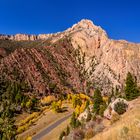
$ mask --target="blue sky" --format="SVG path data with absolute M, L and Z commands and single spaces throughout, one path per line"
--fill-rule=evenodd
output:
M 140 0 L 0 0 L 0 34 L 9 34 L 24 33 L 29 34 L 50 33 L 60 31 L 62 31 L 66 29 L 79 21 L 84 18 L 92 20 L 94 24 L 99 25 L 106 30 L 110 38 L 117 39 L 124 39 L 135 42 L 140 42 Z

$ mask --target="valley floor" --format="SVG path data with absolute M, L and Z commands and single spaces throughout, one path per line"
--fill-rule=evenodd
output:
M 70 116 L 72 114 L 73 110 L 71 109 L 71 105 L 69 104 L 64 104 L 65 108 L 66 106 L 68 111 L 61 113 L 56 113 L 51 110 L 47 109 L 49 110 L 45 110 L 47 111 L 43 114 L 42 115 L 38 121 L 31 126 L 30 127 L 29 129 L 19 135 L 18 134 L 18 139 L 21 140 L 26 140 L 26 138 L 30 136 L 34 138 L 37 138 L 33 136 L 35 136 L 39 134 L 44 130 L 56 123 L 58 121 L 66 117 L 66 116 Z M 65 119 L 61 122 L 60 125 L 61 127 L 61 123 L 63 124 L 63 121 L 66 122 L 67 122 L 69 117 Z M 45 136 L 46 138 L 46 135 L 42 135 L 43 138 Z M 63 125 L 63 127 L 65 126 L 66 127 L 67 125 Z M 60 133 L 60 128 L 59 130 L 59 135 Z M 42 137 L 38 138 L 41 139 L 41 138 Z M 56 127 L 57 129 L 57 126 Z M 58 136 L 58 133 L 57 134 Z

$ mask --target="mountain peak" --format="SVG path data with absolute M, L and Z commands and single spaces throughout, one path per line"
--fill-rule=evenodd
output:
M 92 21 L 87 19 L 82 19 L 82 20 L 78 22 L 78 23 L 73 25 L 72 28 L 75 28 L 76 27 L 85 29 L 94 28 L 96 31 L 99 27 L 95 25 L 94 25 Z
M 82 19 L 82 20 L 77 23 L 81 25 L 82 25 L 95 26 L 93 23 L 94 22 L 88 19 Z

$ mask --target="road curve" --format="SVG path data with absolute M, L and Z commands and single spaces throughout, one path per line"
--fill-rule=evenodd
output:
M 34 136 L 33 136 L 32 140 L 40 140 L 42 137 L 46 135 L 59 125 L 70 117 L 72 114 L 70 114 L 66 116 L 54 123 L 48 127 L 43 130 L 39 133 Z

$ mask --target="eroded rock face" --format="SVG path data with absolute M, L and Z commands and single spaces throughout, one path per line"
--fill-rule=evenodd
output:
M 28 41 L 33 41 L 37 39 L 37 36 L 35 35 L 31 35 L 21 34 L 17 34 L 15 35 L 0 35 L 0 39 L 9 40 L 21 41 L 30 40 Z
M 86 68 L 90 70 L 90 64 L 91 58 L 94 56 L 96 58 L 97 64 L 93 72 L 90 76 L 90 77 L 95 84 L 95 86 L 100 87 L 103 89 L 104 93 L 109 93 L 111 88 L 112 87 L 119 86 L 122 90 L 127 73 L 130 72 L 136 76 L 137 76 L 137 80 L 139 84 L 140 82 L 140 71 L 139 73 L 140 67 L 140 44 L 131 43 L 123 40 L 118 40 L 118 41 L 110 39 L 108 37 L 105 31 L 100 27 L 94 25 L 91 21 L 87 20 L 82 20 L 82 21 L 75 25 L 71 28 L 69 30 L 71 33 L 72 43 L 75 49 L 79 47 L 80 47 L 81 51 L 85 53 L 86 61 Z
M 101 87 L 104 93 L 108 94 L 111 91 L 112 87 L 119 86 L 122 90 L 127 73 L 130 72 L 136 76 L 137 76 L 137 82 L 140 83 L 140 44 L 131 43 L 126 41 L 120 40 L 119 41 L 113 40 L 108 38 L 107 34 L 101 27 L 94 25 L 92 21 L 84 19 L 70 28 L 63 32 L 59 32 L 54 34 L 29 35 L 19 34 L 11 36 L 6 35 L 0 35 L 0 39 L 16 40 L 17 41 L 26 40 L 30 41 L 39 40 L 47 40 L 49 39 L 51 43 L 55 44 L 58 40 L 62 40 L 65 38 L 70 38 L 70 42 L 69 42 L 75 50 L 80 49 L 80 54 L 82 58 L 84 53 L 85 56 L 85 69 L 88 69 L 88 71 L 92 71 L 89 76 L 88 78 L 94 83 L 94 87 Z M 91 67 L 92 60 L 93 56 L 96 60 L 96 64 L 93 70 Z M 40 88 L 44 88 L 41 85 Z M 20 59 L 19 62 L 20 64 Z M 75 82 L 76 84 L 76 79 Z
M 33 35 L 21 34 L 17 34 L 15 35 L 0 35 L 0 39 L 10 40 L 19 41 L 29 41 L 42 40 L 49 39 L 47 38 L 51 36 L 52 35 L 43 34 L 37 35 Z

